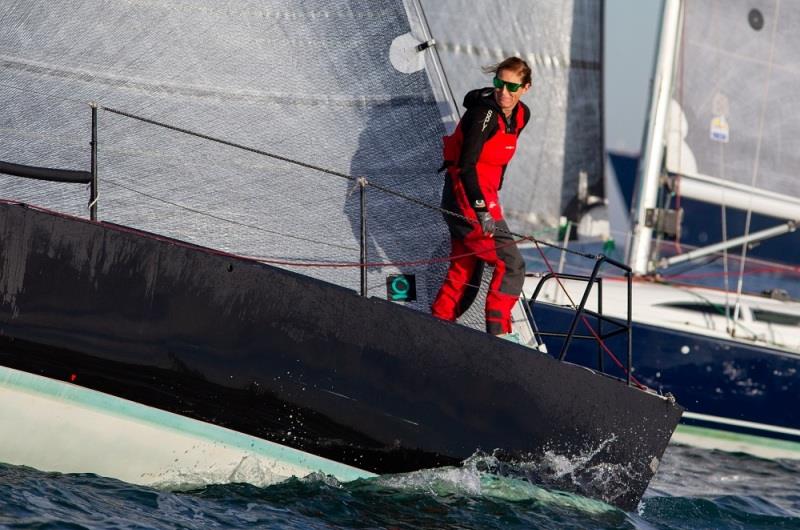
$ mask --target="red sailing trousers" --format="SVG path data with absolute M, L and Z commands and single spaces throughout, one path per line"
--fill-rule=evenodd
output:
M 511 311 L 519 296 L 524 279 L 525 263 L 509 233 L 505 220 L 497 223 L 497 230 L 494 237 L 485 237 L 478 228 L 463 239 L 453 238 L 451 242 L 451 263 L 444 282 L 432 306 L 432 314 L 439 318 L 453 322 L 460 312 L 459 305 L 469 285 L 470 280 L 479 260 L 495 267 L 486 298 L 485 310 L 487 331 L 495 335 L 511 332 Z
M 526 113 L 524 106 L 507 121 L 504 116 L 490 105 L 470 110 L 458 125 L 454 134 L 445 139 L 445 160 L 450 161 L 443 196 L 443 208 L 462 214 L 467 219 L 445 216 L 451 235 L 451 263 L 444 282 L 431 308 L 433 316 L 450 321 L 455 320 L 464 309 L 461 305 L 479 261 L 494 267 L 485 307 L 487 332 L 497 335 L 511 332 L 511 311 L 519 296 L 524 280 L 525 265 L 506 224 L 499 203 L 498 192 L 501 185 L 505 168 L 515 153 L 518 135 L 524 126 Z M 488 212 L 497 223 L 494 236 L 484 234 L 477 222 L 476 206 Z

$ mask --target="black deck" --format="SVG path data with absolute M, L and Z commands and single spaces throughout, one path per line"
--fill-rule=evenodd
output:
M 380 299 L 361 297 L 351 291 L 278 268 L 126 228 L 81 220 L 16 204 L 0 203 L 0 364 L 61 380 L 77 375 L 76 384 L 253 435 L 379 473 L 398 472 L 458 463 L 478 451 L 500 449 L 509 458 L 540 455 L 545 449 L 571 456 L 601 449 L 590 463 L 629 464 L 624 492 L 586 489 L 581 492 L 632 510 L 642 496 L 683 410 L 662 398 L 529 349 Z

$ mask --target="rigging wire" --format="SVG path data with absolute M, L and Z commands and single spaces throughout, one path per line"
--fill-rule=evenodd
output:
M 684 104 L 683 97 L 685 65 L 684 59 L 686 46 L 685 39 L 685 34 L 686 14 L 682 12 L 680 26 L 680 38 L 679 55 L 678 60 L 681 66 L 679 70 L 678 100 L 682 109 Z M 677 151 L 678 161 L 678 168 L 682 169 L 683 141 L 683 121 L 682 116 L 678 116 L 678 147 Z M 676 212 L 680 212 L 681 206 L 681 182 L 682 176 L 679 171 L 674 180 L 675 196 L 675 208 Z M 679 221 L 677 224 L 677 232 L 674 243 L 676 251 L 679 255 L 683 252 L 680 241 L 681 237 L 681 225 Z M 672 119 L 674 113 L 670 112 L 667 117 L 668 121 Z
M 764 83 L 764 90 L 759 117 L 759 123 L 751 184 L 754 189 L 759 172 L 761 148 L 763 143 L 763 135 L 770 85 L 770 79 L 773 71 L 777 29 L 780 18 L 779 14 L 780 8 L 780 1 L 776 1 L 775 7 L 774 20 L 772 24 L 772 29 L 770 37 L 770 47 L 767 70 Z M 739 277 L 737 284 L 737 295 L 734 308 L 734 321 L 738 320 L 743 284 L 743 274 L 748 247 L 749 246 L 743 243 Z M 745 236 L 749 235 L 752 216 L 752 203 L 749 202 L 745 223 Z M 752 202 L 752 196 L 749 200 Z
M 194 131 L 109 107 L 98 105 L 99 108 L 118 115 L 206 140 L 257 154 L 316 171 L 353 182 L 358 181 L 356 177 L 344 173 L 255 148 Z M 426 202 L 367 180 L 366 185 L 387 194 L 392 195 L 418 205 L 464 221 L 474 225 L 476 221 L 460 214 Z M 590 259 L 598 259 L 597 255 L 577 251 L 561 246 L 537 239 L 532 235 L 523 235 L 509 230 L 497 229 L 497 231 L 519 239 L 527 239 L 560 251 Z
M 357 262 L 301 262 L 264 258 L 254 257 L 250 258 L 267 264 L 319 268 L 373 268 L 396 267 L 409 267 L 429 265 L 446 262 L 466 257 L 473 256 L 484 253 L 484 251 L 476 251 L 453 256 L 449 256 L 419 260 L 396 262 L 369 262 L 365 263 Z M 515 245 L 519 242 L 514 240 L 494 247 L 500 249 Z
M 735 321 L 731 315 L 730 306 L 729 258 L 727 246 L 723 246 L 722 252 L 723 266 L 723 281 L 726 327 L 726 331 L 730 334 L 734 333 Z M 727 210 L 725 200 L 726 189 L 722 186 L 721 215 L 721 223 L 722 239 L 723 243 L 727 243 Z M 714 4 L 712 8 L 712 18 L 714 26 L 712 29 L 714 35 L 717 35 L 718 40 L 717 45 L 718 49 L 722 49 L 721 36 L 718 25 L 719 18 L 718 5 Z M 726 179 L 726 169 L 725 164 L 726 144 L 721 141 L 719 147 L 720 177 L 724 182 Z M 721 79 L 721 55 L 717 53 L 715 64 L 715 79 Z M 716 115 L 715 109 L 712 108 L 712 112 Z
M 271 158 L 302 167 L 351 181 L 357 181 L 356 177 L 340 172 L 273 153 L 184 128 L 148 118 L 110 107 L 98 104 L 97 108 L 110 112 L 117 115 L 224 145 Z M 132 192 L 188 211 L 227 222 L 277 235 L 289 237 L 309 242 L 327 245 L 349 250 L 358 250 L 352 247 L 332 244 L 279 232 L 235 221 L 161 198 L 122 184 L 111 179 L 106 179 L 108 182 Z M 474 225 L 475 221 L 463 215 L 453 212 L 372 182 L 368 181 L 366 185 L 387 194 L 392 195 L 421 206 L 464 221 Z M 540 240 L 532 235 L 525 235 L 499 229 L 499 232 L 505 233 L 520 240 L 531 241 L 567 253 L 590 259 L 597 259 L 598 255 L 576 251 L 565 247 Z M 36 93 L 42 96 L 62 101 L 88 105 L 92 102 L 45 93 Z M 33 91 L 10 85 L 0 83 L 0 86 L 29 93 Z
M 346 180 L 355 181 L 356 179 L 350 175 L 286 157 L 234 142 L 214 137 L 184 128 L 136 115 L 131 113 L 105 106 L 99 105 L 99 108 L 118 115 L 153 125 L 193 136 L 213 142 L 261 155 L 324 173 L 342 178 Z
M 800 267 L 767 266 L 744 270 L 743 274 L 748 275 L 752 275 L 765 273 L 770 274 L 783 274 L 800 275 Z M 661 277 L 669 280 L 676 279 L 696 279 L 720 277 L 724 278 L 729 276 L 733 273 L 727 270 L 720 272 L 712 272 L 691 274 L 681 273 Z M 722 290 L 728 290 L 726 285 Z M 703 265 L 710 263 L 708 262 Z
M 450 83 L 443 66 L 438 48 L 435 44 L 433 47 L 434 61 L 436 70 L 444 84 L 450 97 L 451 102 L 459 121 L 462 117 L 461 112 Z M 423 5 L 419 0 L 415 0 L 414 4 L 421 16 L 420 16 L 424 29 L 428 36 L 432 39 L 434 38 L 431 31 L 430 26 Z
M 301 241 L 357 252 L 358 248 L 306 238 L 301 236 L 297 236 L 282 232 L 270 230 L 262 227 L 228 219 L 217 215 L 184 205 L 135 189 L 120 183 L 112 179 L 105 178 L 104 181 L 120 188 L 181 209 L 221 221 L 267 233 Z

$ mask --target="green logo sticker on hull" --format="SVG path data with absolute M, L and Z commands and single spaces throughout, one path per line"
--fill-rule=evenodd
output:
M 416 301 L 416 284 L 415 275 L 389 275 L 387 278 L 387 299 L 391 301 Z

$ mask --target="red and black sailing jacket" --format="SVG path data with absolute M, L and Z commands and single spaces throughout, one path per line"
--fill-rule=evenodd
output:
M 499 202 L 498 193 L 502 186 L 505 170 L 516 150 L 517 138 L 530 119 L 530 109 L 520 101 L 514 109 L 510 117 L 506 117 L 495 100 L 493 88 L 472 90 L 465 96 L 464 105 L 467 110 L 453 134 L 444 138 L 444 167 L 448 168 L 442 199 L 442 208 L 459 213 L 471 219 L 477 219 L 476 212 L 489 212 L 495 220 L 503 219 Z M 453 236 L 464 238 L 474 227 L 465 221 L 446 215 Z

